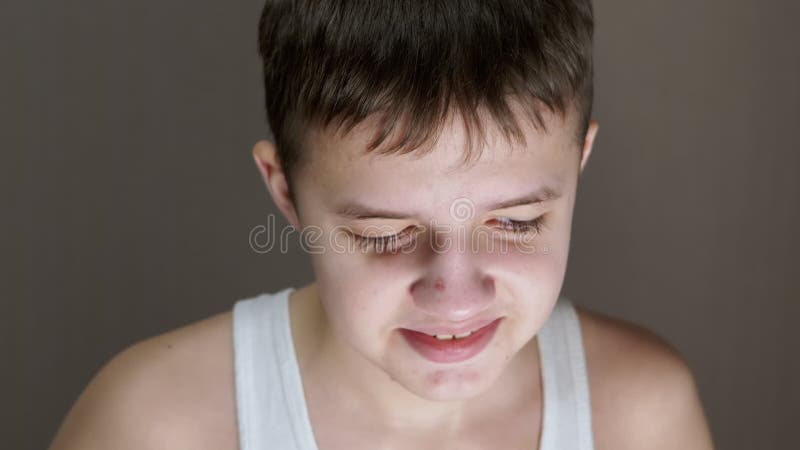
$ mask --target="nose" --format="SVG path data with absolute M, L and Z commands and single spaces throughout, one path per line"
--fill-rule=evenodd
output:
M 410 292 L 416 307 L 437 320 L 444 322 L 458 322 L 467 320 L 478 316 L 492 304 L 495 296 L 494 278 L 483 272 L 475 260 L 475 255 L 451 249 L 443 253 L 438 253 L 433 256 L 429 266 L 423 275 L 410 286 Z

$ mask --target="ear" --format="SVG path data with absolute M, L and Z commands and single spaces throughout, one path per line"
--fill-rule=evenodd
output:
M 272 142 L 265 140 L 261 140 L 254 145 L 253 152 L 253 156 L 256 164 L 272 198 L 276 205 L 291 225 L 297 229 L 301 229 L 296 209 L 293 201 L 291 197 L 287 178 L 279 161 L 276 147 Z
M 591 153 L 596 135 L 599 128 L 597 121 L 591 120 L 587 131 L 582 151 L 579 173 L 583 173 L 582 172 L 585 166 Z

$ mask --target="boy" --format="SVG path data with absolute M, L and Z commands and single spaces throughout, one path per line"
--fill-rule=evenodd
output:
M 316 282 L 299 289 L 290 288 L 239 301 L 231 311 L 131 346 L 106 365 L 81 396 L 58 433 L 51 449 L 440 449 L 710 449 L 712 444 L 690 371 L 678 353 L 644 329 L 582 309 L 559 296 L 566 269 L 573 207 L 579 176 L 588 160 L 598 125 L 591 120 L 593 11 L 588 1 L 391 0 L 363 2 L 308 0 L 267 2 L 259 26 L 268 116 L 276 142 L 257 142 L 253 156 L 273 200 L 292 226 L 307 233 Z

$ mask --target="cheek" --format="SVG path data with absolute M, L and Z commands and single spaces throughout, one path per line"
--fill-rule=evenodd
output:
M 491 264 L 493 275 L 496 282 L 498 300 L 503 302 L 508 324 L 505 330 L 507 346 L 512 352 L 517 350 L 542 328 L 560 293 L 564 278 L 564 265 L 560 259 L 549 254 L 530 254 L 510 253 L 505 255 L 495 255 Z
M 520 241 L 496 242 L 493 246 L 482 249 L 481 263 L 489 272 L 493 272 L 500 278 L 519 278 L 528 283 L 540 283 L 545 280 L 560 278 L 563 274 L 568 253 L 568 236 L 562 230 L 549 230 L 547 234 Z
M 500 301 L 508 302 L 506 306 L 511 315 L 513 324 L 512 328 L 517 335 L 516 339 L 527 339 L 532 329 L 542 322 L 560 294 L 566 269 L 567 248 L 560 243 L 554 244 L 557 240 L 551 232 L 547 237 L 535 241 L 536 251 L 520 251 L 510 250 L 505 253 L 498 252 L 484 254 L 483 265 L 494 279 L 498 290 L 497 295 Z M 548 251 L 540 250 L 547 247 Z
M 318 280 L 329 288 L 350 292 L 361 292 L 368 297 L 379 297 L 390 293 L 397 296 L 399 290 L 404 290 L 403 284 L 410 285 L 413 281 L 413 275 L 419 271 L 419 264 L 417 252 L 377 255 L 371 251 L 357 248 L 357 244 L 342 238 L 343 243 L 335 248 L 329 247 L 322 251 L 312 255 L 312 261 Z
M 546 254 L 528 254 L 510 253 L 505 255 L 493 255 L 491 262 L 487 264 L 495 281 L 498 299 L 503 302 L 508 302 L 506 306 L 513 316 L 517 317 L 524 322 L 529 322 L 534 316 L 539 317 L 550 304 L 554 303 L 558 296 L 564 279 L 564 265 L 560 259 Z
M 410 301 L 408 290 L 408 277 L 402 275 L 404 269 L 398 266 L 398 261 L 390 259 L 375 259 L 363 254 L 324 253 L 311 256 L 320 290 L 325 293 L 326 310 L 331 320 L 345 333 L 383 333 L 395 326 L 402 313 L 404 304 Z

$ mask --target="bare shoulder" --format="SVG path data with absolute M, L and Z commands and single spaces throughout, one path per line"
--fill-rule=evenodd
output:
M 231 318 L 230 312 L 225 312 L 134 344 L 120 352 L 104 365 L 84 390 L 65 418 L 50 448 L 52 450 L 135 449 L 236 449 L 237 445 Z
M 708 427 L 692 373 L 685 360 L 679 352 L 662 338 L 644 327 L 576 306 L 581 326 L 589 376 L 595 443 L 596 449 L 658 449 L 705 450 L 713 448 Z

